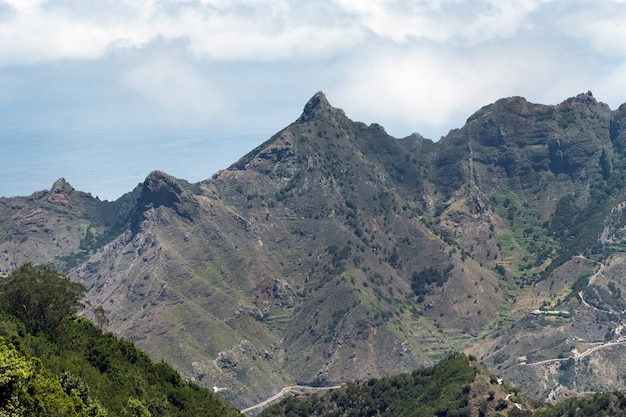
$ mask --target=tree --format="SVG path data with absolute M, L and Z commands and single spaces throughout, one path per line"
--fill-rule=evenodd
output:
M 20 319 L 30 331 L 35 333 L 42 332 L 53 333 L 83 306 L 80 301 L 85 292 L 85 288 L 80 284 L 72 282 L 64 275 L 47 266 L 37 268 L 31 263 L 25 263 L 5 278 L 0 279 L 0 309 Z
M 100 330 L 101 331 L 103 331 L 109 323 L 109 320 L 102 305 L 99 305 L 98 307 L 94 309 L 94 319 L 96 324 Z
M 151 417 L 151 414 L 147 407 L 139 400 L 135 398 L 130 397 L 125 408 L 126 415 L 130 417 Z
M 65 393 L 59 381 L 54 374 L 44 367 L 39 359 L 27 356 L 6 339 L 0 336 L 0 399 L 0 416 L 34 416 L 103 417 L 107 415 L 105 410 L 96 403 L 96 407 L 86 407 L 83 401 L 77 396 L 71 396 Z

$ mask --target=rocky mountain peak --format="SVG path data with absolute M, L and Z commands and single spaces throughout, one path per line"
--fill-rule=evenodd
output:
M 589 92 L 578 94 L 577 96 L 568 98 L 563 102 L 556 106 L 556 108 L 565 111 L 571 111 L 589 114 L 600 111 L 601 112 L 608 112 L 609 108 L 606 104 L 599 102 L 594 98 L 592 92 L 588 91 Z
M 74 189 L 64 178 L 60 178 L 56 181 L 55 181 L 50 191 L 53 193 L 67 193 L 67 194 L 73 191 Z
M 47 201 L 51 203 L 63 205 L 69 204 L 69 195 L 74 191 L 74 187 L 71 186 L 63 177 L 55 181 L 47 197 Z
M 587 91 L 586 93 L 582 93 L 573 98 L 577 101 L 585 103 L 593 103 L 593 104 L 597 103 L 597 101 L 594 97 L 591 91 Z
M 171 207 L 175 204 L 180 203 L 180 196 L 183 192 L 183 188 L 177 179 L 161 171 L 152 171 L 143 183 L 140 200 L 146 205 L 153 205 L 154 207 L 163 206 Z
M 318 116 L 326 112 L 334 110 L 323 92 L 319 91 L 305 104 L 305 106 L 302 114 L 297 121 L 301 123 L 306 122 L 313 119 Z
M 198 202 L 193 198 L 193 194 L 185 187 L 189 184 L 184 180 L 180 180 L 159 170 L 151 172 L 142 185 L 139 200 L 139 207 L 143 209 L 156 208 L 163 207 L 171 209 L 183 218 L 193 222 L 193 216 L 192 212 L 198 208 Z

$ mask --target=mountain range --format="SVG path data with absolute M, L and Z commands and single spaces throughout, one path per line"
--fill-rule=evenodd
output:
M 614 111 L 585 92 L 556 105 L 533 104 L 520 97 L 503 98 L 476 111 L 464 124 L 436 142 L 416 134 L 400 139 L 389 136 L 381 125 L 353 122 L 320 92 L 311 97 L 299 118 L 228 168 L 194 184 L 157 170 L 140 185 L 114 202 L 101 201 L 60 179 L 49 189 L 24 197 L 0 198 L 0 273 L 7 274 L 24 262 L 51 263 L 88 289 L 86 315 L 93 318 L 94 308 L 103 307 L 109 321 L 108 329 L 146 350 L 156 360 L 165 359 L 187 379 L 207 387 L 227 387 L 232 403 L 243 409 L 290 385 L 330 386 L 356 380 L 388 376 L 426 366 L 459 351 L 471 352 L 493 372 L 515 383 L 527 396 L 552 402 L 579 393 L 626 388 L 624 301 L 626 259 L 624 242 L 626 195 L 626 104 Z

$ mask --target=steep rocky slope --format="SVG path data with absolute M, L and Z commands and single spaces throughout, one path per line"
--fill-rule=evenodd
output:
M 57 263 L 66 270 L 84 261 L 106 242 L 126 227 L 130 212 L 134 209 L 136 196 L 131 192 L 114 202 L 103 202 L 87 193 L 77 191 L 63 179 L 59 179 L 52 185 L 51 189 L 37 192 L 28 197 L 0 198 L 0 275 L 5 275 L 26 261 L 34 261 L 40 264 Z
M 110 320 L 109 329 L 134 341 L 157 359 L 166 358 L 187 378 L 208 386 L 228 387 L 233 402 L 242 407 L 292 384 L 328 385 L 411 370 L 466 348 L 535 397 L 544 398 L 563 392 L 587 391 L 623 385 L 620 373 L 600 372 L 609 352 L 622 345 L 572 347 L 576 340 L 618 342 L 621 332 L 622 308 L 622 239 L 625 184 L 626 107 L 613 111 L 586 92 L 555 106 L 532 104 L 519 97 L 502 99 L 477 111 L 466 124 L 435 143 L 416 134 L 399 140 L 388 135 L 381 126 L 354 122 L 317 92 L 298 119 L 230 167 L 194 185 L 155 171 L 135 190 L 114 203 L 101 202 L 59 180 L 51 190 L 23 198 L 0 199 L 2 233 L 0 267 L 5 272 L 26 258 L 41 263 L 52 261 L 71 269 L 70 276 L 88 286 L 91 308 L 102 305 Z M 530 313 L 540 309 L 565 310 L 567 314 Z M 29 216 L 40 212 L 45 221 L 29 223 Z

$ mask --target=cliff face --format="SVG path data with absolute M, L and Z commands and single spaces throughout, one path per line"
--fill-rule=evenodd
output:
M 114 203 L 101 202 L 59 180 L 51 189 L 25 198 L 0 199 L 0 219 L 5 238 L 0 244 L 5 251 L 0 265 L 5 271 L 24 260 L 53 261 L 72 269 L 70 275 L 87 286 L 91 309 L 102 304 L 110 320 L 110 330 L 136 342 L 154 357 L 168 359 L 185 377 L 209 386 L 228 386 L 237 405 L 246 406 L 283 386 L 297 383 L 325 385 L 414 369 L 481 341 L 472 348 L 494 367 L 507 363 L 502 357 L 524 356 L 523 348 L 508 352 L 529 327 L 527 313 L 542 306 L 570 311 L 575 316 L 534 329 L 539 347 L 551 339 L 555 354 L 568 355 L 569 342 L 558 342 L 553 335 L 572 325 L 581 336 L 598 334 L 592 323 L 601 317 L 574 307 L 579 290 L 592 301 L 618 293 L 623 285 L 615 274 L 587 282 L 593 263 L 617 265 L 620 258 L 626 161 L 623 145 L 626 112 L 612 111 L 587 92 L 555 106 L 533 104 L 520 97 L 502 99 L 477 111 L 464 126 L 435 143 L 416 134 L 402 139 L 391 138 L 381 126 L 353 122 L 318 92 L 305 106 L 300 118 L 228 168 L 195 185 L 158 171 L 150 174 L 141 187 Z M 555 375 L 511 372 L 511 379 L 523 386 L 525 378 L 552 381 Z M 613 306 L 610 323 L 620 323 L 619 307 Z M 560 386 L 575 390 L 580 388 L 563 379 Z M 535 395 L 546 397 L 554 387 L 546 387 Z

